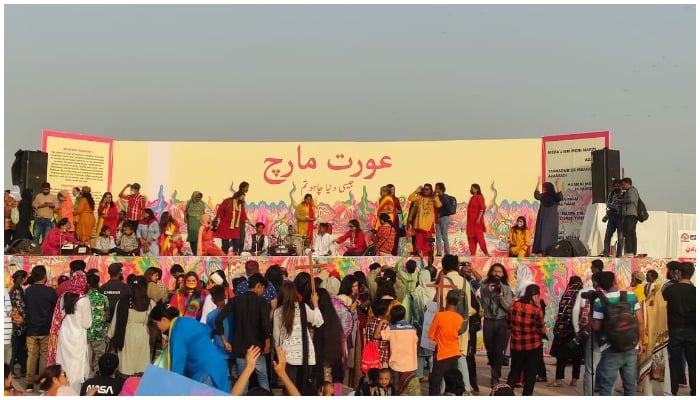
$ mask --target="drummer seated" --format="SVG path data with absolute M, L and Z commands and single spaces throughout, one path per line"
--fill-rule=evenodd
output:
M 316 255 L 321 256 L 328 256 L 332 255 L 333 249 L 333 243 L 331 235 L 328 232 L 328 223 L 319 223 L 318 233 L 315 239 L 313 247 L 313 251 Z
M 251 237 L 251 247 L 248 251 L 250 254 L 255 256 L 266 255 L 268 254 L 269 242 L 268 236 L 264 234 L 265 224 L 261 222 L 257 222 L 255 226 L 255 233 Z

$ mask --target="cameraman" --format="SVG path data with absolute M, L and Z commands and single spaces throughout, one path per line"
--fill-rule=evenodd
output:
M 508 328 L 506 322 L 513 296 L 512 290 L 508 284 L 508 277 L 504 265 L 495 262 L 490 268 L 485 279 L 482 283 L 480 289 L 480 299 L 484 312 L 483 335 L 488 358 L 491 369 L 491 388 L 500 382 L 503 359 L 508 337 Z
M 585 396 L 593 396 L 593 393 L 598 391 L 599 385 L 599 377 L 595 374 L 601 355 L 598 342 L 591 328 L 593 303 L 597 297 L 598 292 L 605 293 L 599 286 L 598 281 L 599 275 L 602 269 L 602 260 L 594 260 L 591 267 L 593 274 L 591 278 L 593 287 L 586 287 L 582 289 L 576 299 L 572 313 L 572 319 L 574 330 L 576 334 L 576 340 L 581 341 L 585 341 L 584 350 L 584 354 L 585 366 L 583 380 L 583 388 Z M 593 387 L 593 381 L 595 378 L 595 387 Z
M 622 224 L 623 220 L 622 213 L 622 206 L 618 199 L 621 199 L 624 194 L 621 187 L 621 181 L 615 178 L 614 183 L 614 190 L 609 193 L 606 204 L 606 215 L 603 217 L 602 222 L 607 222 L 606 233 L 605 231 L 603 252 L 598 256 L 603 257 L 610 257 L 610 250 L 611 240 L 613 233 L 617 232 L 617 236 L 616 257 L 622 257 L 623 241 Z

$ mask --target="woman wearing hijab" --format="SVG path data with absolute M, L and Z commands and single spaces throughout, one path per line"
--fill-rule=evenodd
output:
M 485 201 L 479 185 L 475 183 L 470 186 L 470 192 L 471 196 L 467 208 L 467 222 L 466 227 L 469 247 L 471 256 L 476 256 L 477 243 L 486 257 L 490 256 L 489 255 L 484 236 L 485 228 L 484 218 L 485 208 Z
M 113 201 L 112 193 L 108 192 L 105 192 L 100 201 L 98 208 L 98 220 L 96 232 L 101 232 L 102 227 L 105 226 L 109 227 L 111 236 L 116 239 L 118 222 L 118 208 Z
M 63 218 L 67 218 L 70 224 L 68 230 L 70 232 L 74 232 L 75 228 L 74 222 L 73 205 L 73 201 L 70 192 L 63 190 L 58 193 L 57 197 L 60 207 L 55 210 L 58 215 L 59 220 Z
M 199 256 L 215 256 L 220 257 L 225 255 L 224 251 L 215 244 L 214 239 L 214 232 L 211 227 L 211 216 L 208 214 L 202 214 L 200 218 L 200 228 L 197 236 L 196 255 Z
M 81 196 L 73 215 L 77 216 L 76 237 L 80 242 L 86 243 L 90 243 L 96 224 L 94 213 L 95 209 L 95 203 L 92 197 L 90 187 L 84 186 L 81 192 Z
M 146 208 L 143 213 L 142 218 L 139 223 L 136 233 L 139 241 L 141 252 L 141 256 L 149 256 L 154 257 L 159 255 L 158 239 L 160 232 L 159 224 L 152 209 Z
M 184 287 L 177 290 L 171 299 L 170 306 L 178 309 L 180 316 L 195 318 L 198 322 L 201 318 L 203 312 L 202 308 L 209 291 L 202 289 L 200 280 L 195 271 L 190 271 L 185 274 L 185 280 Z
M 110 337 L 110 344 L 117 352 L 119 359 L 119 371 L 126 375 L 132 375 L 143 372 L 151 360 L 151 353 L 149 344 L 148 315 L 156 303 L 149 299 L 147 293 L 148 287 L 145 276 L 135 276 L 127 282 L 131 290 L 131 294 L 122 298 L 116 303 L 114 316 L 108 331 L 108 337 Z
M 57 301 L 54 311 L 50 329 L 49 346 L 47 358 L 47 365 L 58 364 L 62 365 L 71 387 L 76 393 L 80 392 L 81 385 L 90 376 L 90 368 L 89 347 L 87 343 L 87 331 L 92 325 L 92 309 L 87 294 L 87 281 L 85 273 L 81 271 L 75 271 L 70 279 L 70 287 Z
M 200 218 L 205 212 L 205 208 L 206 204 L 202 201 L 203 195 L 200 191 L 194 191 L 191 196 L 191 199 L 186 203 L 184 216 L 187 226 L 187 239 L 190 244 L 192 250 L 192 254 L 197 254 L 198 246 L 197 242 L 199 233 L 199 229 L 201 225 Z
M 19 220 L 16 226 L 14 237 L 15 240 L 20 239 L 27 239 L 32 240 L 33 236 L 30 227 L 33 211 L 32 203 L 33 195 L 33 191 L 30 189 L 25 189 L 22 193 L 21 199 L 18 205 L 19 216 Z
M 556 371 L 555 380 L 548 385 L 550 387 L 561 387 L 564 376 L 565 367 L 570 360 L 572 361 L 572 379 L 569 386 L 576 386 L 580 375 L 580 361 L 583 357 L 583 345 L 578 342 L 573 342 L 576 336 L 573 324 L 572 313 L 577 296 L 583 285 L 580 277 L 576 276 L 572 276 L 569 281 L 566 289 L 559 303 L 559 310 L 553 330 L 554 338 L 550 354 L 556 357 Z
M 554 245 L 558 242 L 559 224 L 558 205 L 563 199 L 563 195 L 558 186 L 558 178 L 555 182 L 557 187 L 550 182 L 545 182 L 542 186 L 542 193 L 536 188 L 534 194 L 535 199 L 540 201 L 540 207 L 537 215 L 533 248 L 533 253 L 542 256 L 549 247 Z M 538 186 L 541 181 L 538 177 Z

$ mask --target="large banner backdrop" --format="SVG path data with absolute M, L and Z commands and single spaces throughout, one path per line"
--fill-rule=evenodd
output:
M 445 182 L 447 193 L 457 197 L 457 212 L 451 219 L 449 230 L 451 251 L 457 254 L 468 254 L 465 230 L 469 189 L 472 183 L 480 184 L 486 201 L 485 224 L 488 247 L 496 253 L 518 216 L 524 216 L 533 235 L 538 206 L 533 196 L 533 184 L 541 173 L 546 181 L 561 177 L 560 183 L 568 185 L 565 203 L 561 208 L 563 236 L 577 235 L 583 215 L 578 216 L 590 201 L 590 163 L 585 165 L 585 151 L 607 144 L 608 132 L 527 139 L 402 142 L 173 142 L 113 141 L 93 136 L 44 130 L 43 151 L 49 153 L 49 171 L 74 171 L 70 173 L 53 173 L 49 176 L 52 187 L 92 186 L 97 202 L 103 191 L 111 191 L 115 199 L 125 185 L 139 182 L 151 208 L 159 215 L 168 210 L 180 224 L 182 235 L 186 234 L 184 207 L 194 191 L 202 191 L 211 212 L 244 181 L 251 185 L 246 198 L 246 209 L 251 223 L 265 222 L 267 234 L 286 234 L 288 224 L 294 223 L 294 208 L 307 192 L 312 194 L 317 204 L 317 221 L 332 223 L 334 235 L 344 233 L 349 219 L 358 219 L 365 230 L 374 227 L 380 186 L 393 183 L 407 216 L 408 206 L 406 199 L 418 186 L 427 183 Z M 402 251 L 410 251 L 410 241 L 401 240 Z M 557 143 L 556 154 L 552 153 L 553 143 Z M 568 161 L 574 153 L 576 161 Z

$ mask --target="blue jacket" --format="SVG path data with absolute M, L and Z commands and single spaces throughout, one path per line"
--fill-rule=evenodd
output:
M 210 330 L 207 326 L 192 318 L 181 317 L 177 319 L 171 329 L 169 346 L 171 359 L 171 371 L 200 382 L 206 381 L 206 376 L 210 377 L 217 389 L 226 392 L 230 392 L 227 363 L 223 356 L 211 340 Z

